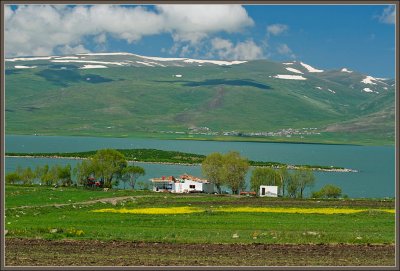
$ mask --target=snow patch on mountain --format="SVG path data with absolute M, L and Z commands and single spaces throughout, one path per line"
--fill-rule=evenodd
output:
M 179 74 L 177 74 L 173 76 L 176 76 L 174 77 L 180 78 L 183 76 Z
M 17 58 L 5 59 L 5 61 L 15 62 L 16 61 L 25 61 L 42 60 L 49 60 L 53 58 L 54 57 L 56 56 L 49 56 L 47 57 L 35 57 L 21 58 Z
M 151 67 L 153 67 L 155 66 L 147 62 L 136 61 L 136 63 Z
M 59 57 L 53 58 L 57 60 L 66 59 L 79 59 L 79 57 L 75 56 L 65 56 L 63 57 Z
M 128 64 L 124 62 L 110 62 L 100 61 L 82 60 L 50 60 L 51 62 L 62 63 L 84 63 L 97 64 L 101 64 L 108 65 L 106 64 L 122 66 Z
M 156 61 L 181 61 L 187 59 L 185 58 L 170 58 L 154 57 L 145 56 L 133 54 L 131 54 L 137 57 L 148 59 Z
M 351 73 L 354 71 L 351 71 L 346 68 L 342 68 L 341 71 L 342 72 Z
M 131 53 L 121 52 L 112 52 L 110 53 L 81 53 L 76 55 L 94 56 L 107 56 L 124 55 L 135 55 Z
M 320 70 L 313 67 L 309 65 L 302 62 L 300 62 L 301 65 L 309 71 L 307 72 L 317 73 L 322 72 L 325 70 Z
M 328 88 L 326 90 L 334 94 L 337 92 Z M 318 86 L 314 88 L 317 88 L 315 89 L 323 90 L 323 88 Z
M 377 78 L 370 76 L 366 76 L 361 82 L 365 84 L 368 84 L 377 85 L 377 83 L 380 83 L 388 86 L 389 84 L 385 82 L 382 81 L 384 80 L 388 80 L 385 78 Z
M 291 65 L 295 64 L 291 62 L 288 62 L 284 63 L 281 64 L 285 65 Z
M 373 81 L 378 81 L 377 79 L 371 76 L 368 76 L 361 81 L 361 82 L 365 84 L 370 84 L 375 85 L 377 84 Z
M 89 69 L 104 68 L 108 68 L 107 66 L 101 65 L 85 65 L 79 69 Z
M 300 74 L 304 74 L 304 73 L 296 69 L 292 68 L 286 68 L 286 70 L 296 73 Z
M 308 79 L 300 75 L 283 75 L 279 74 L 272 77 L 280 79 L 297 80 L 306 80 Z
M 209 63 L 219 65 L 235 65 L 245 63 L 248 61 L 229 61 L 211 60 L 206 60 L 190 59 L 186 59 L 182 61 L 186 63 L 201 63 L 199 64 Z
M 14 67 L 14 68 L 19 69 L 28 69 L 37 68 L 37 66 L 27 66 L 21 65 L 17 65 L 15 66 Z
M 197 59 L 181 58 L 172 58 L 152 57 L 139 55 L 133 54 L 131 54 L 138 57 L 155 61 L 182 61 L 185 63 L 197 63 L 202 64 L 207 63 L 219 65 L 232 65 L 241 64 L 246 62 L 248 61 L 232 61 L 212 60 L 201 60 Z
M 147 63 L 160 66 L 162 67 L 166 67 L 166 66 L 160 63 L 149 61 Z
M 369 88 L 364 88 L 363 91 L 366 92 L 370 92 L 368 93 L 373 92 L 375 92 Z

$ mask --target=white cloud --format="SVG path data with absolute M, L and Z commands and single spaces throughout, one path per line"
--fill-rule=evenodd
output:
M 57 48 L 65 48 L 65 50 L 80 49 L 87 51 L 82 44 L 85 38 L 92 38 L 94 42 L 101 44 L 106 42 L 108 36 L 119 39 L 125 40 L 129 43 L 136 42 L 144 36 L 170 32 L 175 42 L 187 42 L 194 45 L 209 37 L 209 35 L 221 32 L 233 33 L 241 31 L 247 27 L 254 25 L 254 21 L 249 17 L 245 9 L 239 5 L 188 5 L 160 5 L 154 10 L 141 6 L 102 5 L 84 6 L 80 5 L 71 7 L 56 5 L 21 5 L 14 11 L 7 5 L 5 9 L 5 50 L 7 56 L 50 54 L 55 53 Z
M 283 24 L 271 24 L 273 25 L 268 25 L 266 29 L 268 35 L 274 35 L 276 36 L 281 34 L 287 31 L 288 30 L 288 26 Z
M 220 31 L 224 31 L 230 33 L 239 32 L 246 28 L 246 27 L 254 25 L 254 21 L 249 17 L 245 9 L 239 5 L 160 5 L 156 8 L 164 18 L 166 31 L 171 31 L 175 41 L 188 41 L 192 43 L 196 43 L 205 38 L 209 34 L 215 33 Z
M 89 53 L 91 52 L 87 49 L 81 44 L 74 46 L 65 45 L 59 48 L 57 48 L 57 51 L 64 55 L 71 54 L 85 53 Z
M 291 58 L 295 58 L 295 56 L 292 51 L 287 44 L 279 44 L 277 48 L 277 52 L 282 55 L 290 56 Z
M 395 5 L 391 5 L 389 6 L 383 10 L 383 11 L 380 17 L 379 15 L 379 21 L 384 23 L 391 24 L 395 24 L 395 15 L 396 11 L 395 9 Z
M 263 51 L 261 47 L 256 44 L 252 40 L 248 40 L 244 42 L 238 42 L 235 46 L 231 41 L 224 39 L 218 38 L 211 39 L 212 52 L 213 50 L 219 58 L 229 60 L 250 60 L 263 58 Z
M 278 46 L 277 50 L 279 54 L 285 54 L 283 55 L 289 54 L 293 51 L 286 45 L 288 44 L 282 44 Z

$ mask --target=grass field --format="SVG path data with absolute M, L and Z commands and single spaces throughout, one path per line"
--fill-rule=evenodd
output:
M 249 248 L 254 245 L 313 246 L 327 245 L 327 247 L 344 245 L 357 247 L 386 246 L 388 250 L 386 258 L 394 259 L 395 227 L 394 200 L 300 200 L 276 198 L 256 198 L 243 196 L 194 194 L 170 194 L 145 191 L 112 190 L 106 191 L 93 191 L 73 188 L 25 187 L 6 185 L 6 238 L 10 244 L 24 240 L 57 240 L 59 246 L 61 241 L 74 240 L 75 244 L 87 245 L 95 240 L 110 244 L 110 242 L 161 243 L 167 246 L 175 245 L 180 246 L 212 246 L 221 245 L 234 246 L 241 245 Z M 6 258 L 14 263 L 17 251 L 11 250 Z M 347 257 L 352 260 L 351 252 Z
M 394 243 L 394 209 L 392 201 L 384 202 L 376 201 L 372 204 L 359 204 L 353 207 L 350 201 L 330 201 L 324 202 L 313 200 L 296 201 L 277 199 L 239 197 L 230 196 L 165 194 L 137 191 L 92 191 L 69 188 L 15 187 L 11 186 L 6 188 L 6 222 L 8 236 L 57 239 L 66 237 L 92 239 L 114 239 L 159 242 L 190 243 L 277 243 L 305 244 L 310 243 L 372 243 L 376 244 L 387 243 Z M 93 200 L 115 198 L 114 202 Z M 90 204 L 79 204 L 88 201 L 95 201 Z M 124 198 L 118 202 L 118 197 Z

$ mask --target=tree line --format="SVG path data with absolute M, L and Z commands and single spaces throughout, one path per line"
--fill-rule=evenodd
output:
M 50 167 L 48 165 L 38 166 L 33 170 L 29 167 L 25 168 L 17 167 L 16 171 L 6 174 L 6 182 L 12 184 L 20 183 L 27 185 L 39 182 L 40 184 L 50 186 L 58 185 L 65 186 L 78 185 L 86 187 L 92 187 L 111 188 L 118 185 L 123 181 L 125 190 L 127 184 L 133 189 L 135 186 L 137 179 L 145 174 L 145 170 L 141 167 L 133 165 L 129 165 L 125 156 L 119 151 L 112 149 L 103 149 L 83 160 L 72 170 L 71 165 L 67 164 L 66 166 L 54 165 Z M 217 152 L 209 154 L 203 161 L 201 165 L 202 172 L 209 182 L 216 186 L 218 193 L 221 193 L 222 186 L 226 186 L 230 188 L 233 194 L 238 194 L 246 188 L 246 176 L 250 167 L 250 161 L 243 157 L 237 152 L 233 151 L 223 154 Z M 303 198 L 305 190 L 312 187 L 315 183 L 315 177 L 313 173 L 310 169 L 288 170 L 285 165 L 279 168 L 265 167 L 260 167 L 253 169 L 250 181 L 250 189 L 258 193 L 261 185 L 270 185 L 279 186 L 280 195 L 295 198 Z M 312 193 L 312 197 L 338 197 L 341 193 L 341 189 L 332 185 L 327 185 L 319 191 Z M 72 180 L 72 176 L 76 176 L 76 184 Z
M 137 178 L 145 174 L 145 170 L 141 167 L 133 165 L 128 165 L 126 158 L 122 153 L 112 149 L 104 149 L 98 151 L 87 159 L 81 162 L 72 170 L 68 163 L 66 166 L 54 165 L 50 167 L 48 165 L 38 166 L 33 170 L 29 167 L 25 168 L 17 167 L 16 171 L 6 174 L 6 182 L 12 184 L 20 183 L 25 185 L 29 185 L 38 182 L 43 185 L 51 186 L 56 185 L 66 186 L 77 185 L 81 185 L 87 187 L 93 187 L 112 188 L 113 185 L 117 186 L 121 180 L 124 184 L 125 189 L 127 182 L 134 189 Z M 77 181 L 75 184 L 72 180 L 72 175 L 76 176 Z
M 221 187 L 226 186 L 230 188 L 233 194 L 238 194 L 245 189 L 245 179 L 250 166 L 249 160 L 240 156 L 239 152 L 229 152 L 226 154 L 215 152 L 207 156 L 202 163 L 201 167 L 203 175 L 207 177 L 208 181 L 216 186 L 218 193 L 221 193 Z M 253 169 L 250 181 L 250 190 L 259 193 L 259 189 L 261 185 L 267 185 L 278 186 L 281 195 L 293 198 L 303 198 L 305 190 L 314 186 L 315 182 L 315 177 L 312 170 L 307 168 L 297 170 L 289 171 L 285 165 L 277 169 L 270 167 L 258 167 Z M 341 193 L 341 189 L 333 185 L 329 185 L 311 195 L 315 197 L 338 197 Z
M 47 165 L 41 166 L 37 166 L 33 171 L 31 167 L 23 168 L 19 166 L 17 167 L 16 171 L 7 174 L 5 178 L 6 183 L 12 184 L 16 184 L 20 183 L 26 185 L 30 185 L 36 182 L 49 186 L 56 185 L 69 186 L 73 184 L 71 176 L 71 167 L 68 163 L 66 166 L 54 165 L 50 167 Z

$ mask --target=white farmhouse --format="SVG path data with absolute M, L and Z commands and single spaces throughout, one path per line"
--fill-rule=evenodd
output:
M 260 188 L 259 193 L 260 197 L 278 197 L 278 186 L 273 186 L 261 185 Z
M 153 183 L 153 191 L 160 192 L 183 193 L 205 192 L 206 193 L 214 193 L 215 189 L 214 184 L 209 183 L 208 180 L 192 176 L 187 174 L 183 174 L 178 178 L 171 176 L 166 177 L 164 176 L 160 178 L 153 178 L 149 180 Z

